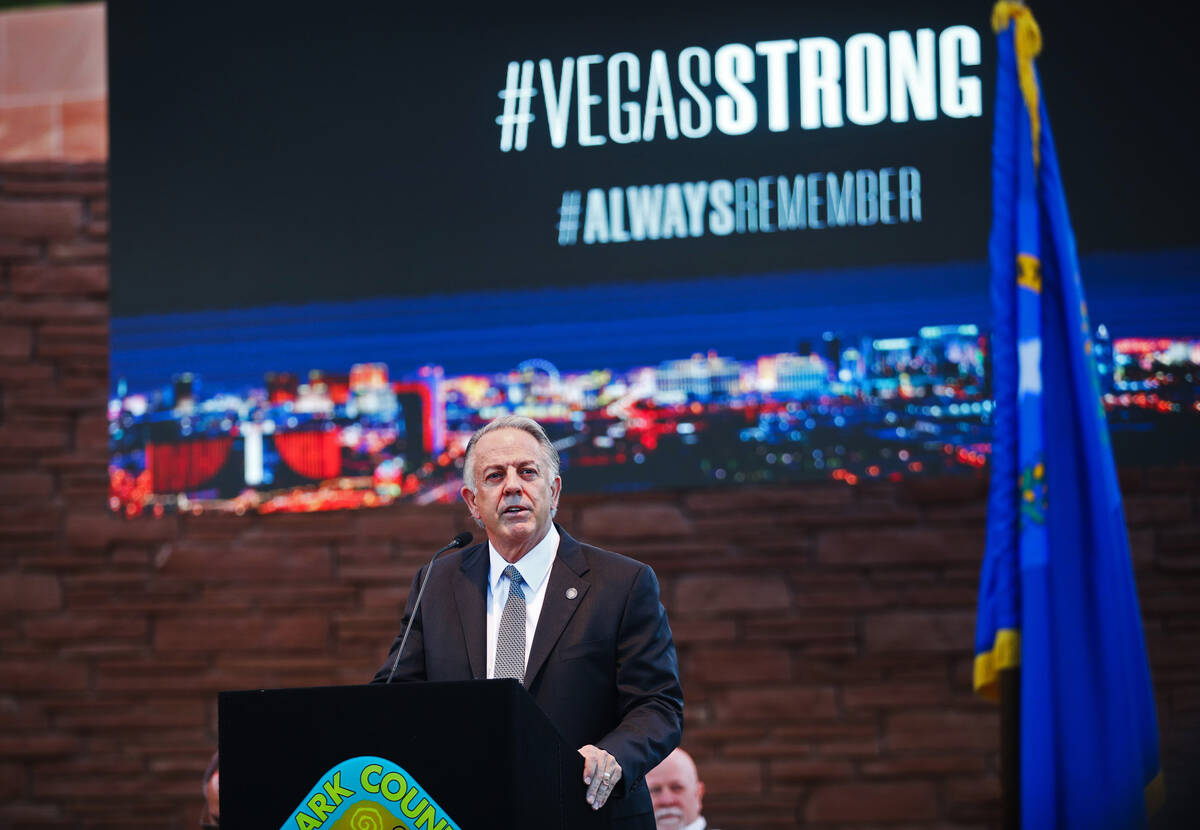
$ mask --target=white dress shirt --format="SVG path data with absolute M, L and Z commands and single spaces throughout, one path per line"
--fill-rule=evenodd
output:
M 527 666 L 534 634 L 546 593 L 549 574 L 561 537 L 552 523 L 547 533 L 539 543 L 514 564 L 523 579 L 522 590 L 526 599 L 526 620 L 525 661 Z M 510 563 L 503 559 L 489 540 L 490 569 L 489 573 L 486 610 L 487 642 L 487 678 L 495 677 L 495 660 L 500 619 L 511 588 L 511 580 L 504 576 L 504 570 Z

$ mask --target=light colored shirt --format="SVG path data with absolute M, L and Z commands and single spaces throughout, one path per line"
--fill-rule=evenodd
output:
M 707 825 L 705 819 L 701 816 L 695 820 L 695 821 L 680 830 L 705 830 Z
M 539 543 L 514 564 L 521 575 L 523 582 L 521 588 L 526 600 L 526 620 L 525 661 L 527 665 L 535 631 L 547 589 L 549 573 L 556 554 L 560 539 L 557 529 L 551 524 L 547 533 Z M 490 564 L 487 597 L 487 678 L 495 677 L 495 660 L 500 619 L 513 582 L 504 575 L 504 570 L 510 563 L 503 559 L 489 540 L 489 556 Z

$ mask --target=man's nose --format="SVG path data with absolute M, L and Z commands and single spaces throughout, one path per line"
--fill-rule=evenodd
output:
M 514 468 L 510 468 L 506 474 L 504 485 L 504 490 L 506 494 L 520 491 L 521 485 L 520 477 Z

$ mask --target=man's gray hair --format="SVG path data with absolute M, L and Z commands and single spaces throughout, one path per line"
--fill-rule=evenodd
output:
M 544 455 L 545 475 L 551 480 L 559 475 L 560 467 L 558 452 L 540 424 L 528 417 L 510 414 L 496 418 L 475 432 L 469 441 L 465 452 L 463 474 L 464 487 L 474 492 L 476 488 L 475 473 L 473 466 L 473 451 L 479 439 L 490 432 L 502 429 L 517 429 L 532 435 L 537 441 Z

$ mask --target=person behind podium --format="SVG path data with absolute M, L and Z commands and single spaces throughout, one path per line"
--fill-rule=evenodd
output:
M 702 800 L 705 788 L 698 775 L 697 767 L 690 755 L 681 748 L 677 748 L 646 775 L 646 783 L 652 797 L 657 830 L 705 830 L 708 824 L 702 815 Z
M 200 818 L 200 830 L 217 830 L 220 824 L 219 793 L 219 753 L 214 753 L 208 764 L 202 779 L 202 791 L 206 802 Z
M 599 810 L 611 796 L 612 827 L 654 830 L 653 808 L 643 777 L 680 743 L 683 705 L 675 648 L 653 569 L 635 560 L 579 542 L 553 522 L 562 486 L 557 453 L 540 425 L 527 417 L 503 416 L 478 429 L 467 445 L 461 494 L 473 519 L 486 531 L 488 541 L 451 553 L 433 563 L 424 600 L 414 616 L 413 607 L 425 569 L 416 574 L 402 621 L 413 626 L 395 675 L 398 679 L 439 681 L 512 677 L 519 679 L 561 734 L 585 758 L 583 774 L 587 803 Z M 399 635 L 372 682 L 387 682 L 401 641 Z

